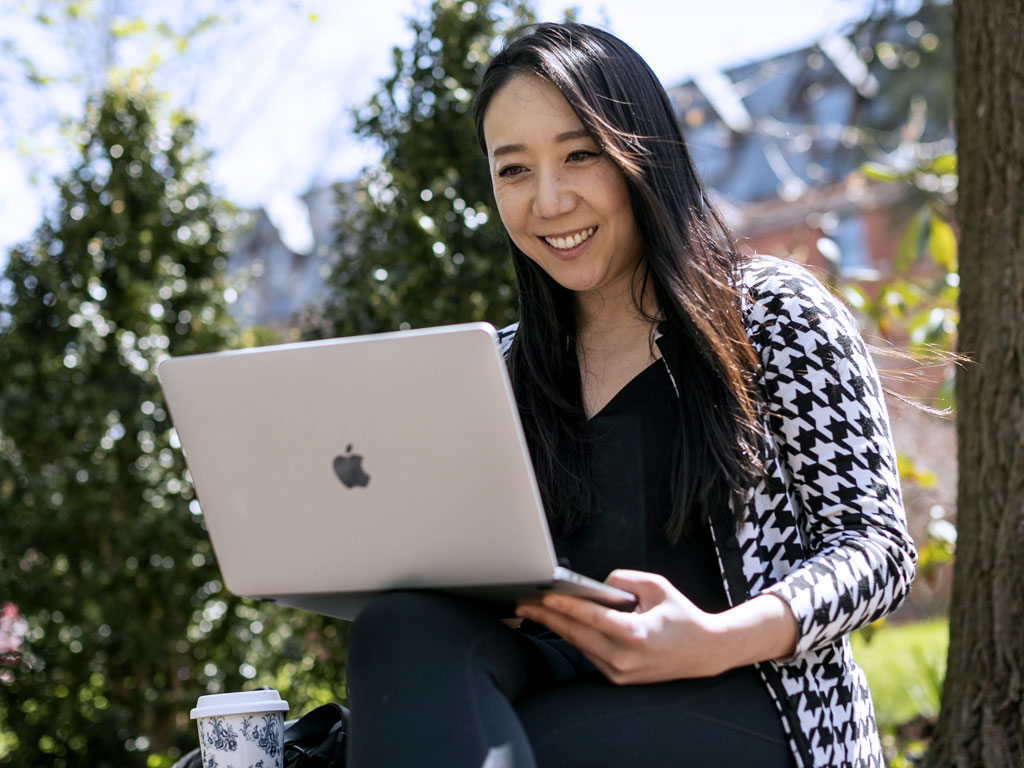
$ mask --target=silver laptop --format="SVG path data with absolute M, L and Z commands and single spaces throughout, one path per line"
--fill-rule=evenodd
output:
M 628 611 L 636 604 L 634 596 L 558 566 L 508 378 L 492 325 L 480 323 L 172 358 L 161 362 L 157 371 L 192 478 L 225 585 L 233 593 L 351 620 L 374 595 L 387 590 L 417 588 L 452 590 L 509 607 L 516 601 L 538 599 L 546 590 L 567 591 Z

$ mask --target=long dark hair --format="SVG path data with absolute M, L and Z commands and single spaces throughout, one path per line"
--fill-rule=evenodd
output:
M 756 386 L 757 358 L 745 335 L 739 308 L 738 259 L 727 231 L 700 184 L 666 92 L 643 59 L 625 43 L 607 32 L 581 24 L 539 24 L 530 27 L 495 56 L 485 71 L 473 105 L 478 142 L 487 155 L 482 121 L 493 96 L 512 79 L 524 75 L 540 76 L 557 87 L 596 142 L 619 167 L 626 181 L 644 252 L 635 280 L 637 308 L 646 289 L 652 290 L 666 329 L 667 355 L 678 385 L 681 426 L 674 450 L 673 508 L 666 532 L 671 541 L 679 540 L 691 519 L 705 520 L 728 509 L 733 496 L 749 487 L 758 469 L 761 443 Z M 591 503 L 587 417 L 583 407 L 573 298 L 509 240 L 519 289 L 520 324 L 506 359 L 544 502 L 554 528 L 562 534 L 575 529 L 587 516 Z

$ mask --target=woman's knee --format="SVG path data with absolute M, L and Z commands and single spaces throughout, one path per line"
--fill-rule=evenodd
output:
M 441 593 L 404 591 L 382 595 L 368 606 L 357 617 L 349 631 L 347 667 L 349 679 L 359 685 L 365 681 L 379 682 L 386 679 L 406 679 L 425 684 L 432 680 L 464 679 L 468 672 L 476 672 L 507 690 L 519 690 L 521 673 L 528 670 L 545 668 L 541 654 L 484 608 L 470 600 Z
M 397 591 L 383 594 L 370 603 L 356 618 L 349 630 L 348 646 L 349 662 L 359 664 L 389 656 L 398 657 L 421 656 L 433 646 L 448 647 L 459 644 L 459 638 L 476 634 L 484 624 L 492 620 L 471 602 L 455 597 L 437 593 L 417 591 Z
M 410 623 L 419 623 L 429 620 L 430 610 L 422 594 L 415 592 L 389 592 L 378 596 L 358 614 L 349 629 L 348 640 L 348 651 L 350 656 L 361 651 L 364 646 L 370 651 L 382 642 L 392 642 L 408 635 Z
M 350 636 L 368 634 L 374 636 L 402 631 L 428 632 L 435 626 L 449 626 L 453 618 L 458 619 L 464 614 L 475 610 L 471 604 L 458 598 L 434 592 L 409 590 L 389 592 L 380 595 L 358 614 L 350 629 Z

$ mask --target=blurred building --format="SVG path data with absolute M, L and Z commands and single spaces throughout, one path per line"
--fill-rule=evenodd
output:
M 854 278 L 885 277 L 908 216 L 900 202 L 911 204 L 908 185 L 875 182 L 857 171 L 867 161 L 902 170 L 955 150 L 952 126 L 952 61 L 949 8 L 928 7 L 912 18 L 876 25 L 867 23 L 851 36 L 832 35 L 807 48 L 720 72 L 708 72 L 669 91 L 701 175 L 745 249 L 785 256 Z
M 346 220 L 353 207 L 354 182 L 342 182 L 332 185 L 315 187 L 300 197 L 281 196 L 262 209 L 248 213 L 249 221 L 228 262 L 228 272 L 239 296 L 232 308 L 234 315 L 243 326 L 262 325 L 283 333 L 292 327 L 295 316 L 307 306 L 322 298 L 325 280 L 330 267 L 330 255 L 342 221 Z

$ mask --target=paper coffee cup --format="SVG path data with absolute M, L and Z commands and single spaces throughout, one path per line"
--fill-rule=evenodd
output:
M 283 768 L 283 730 L 284 712 L 288 710 L 288 703 L 282 700 L 277 691 L 264 689 L 250 692 L 239 692 L 201 696 L 189 716 L 197 722 L 203 768 Z

